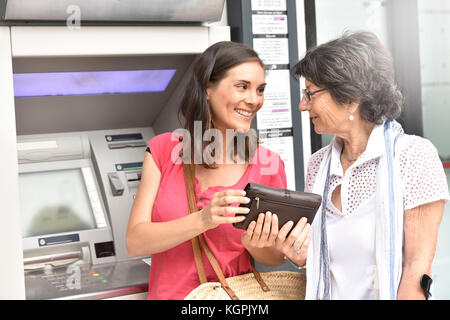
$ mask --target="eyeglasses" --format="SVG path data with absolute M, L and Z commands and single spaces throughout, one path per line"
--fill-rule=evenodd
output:
M 324 88 L 322 89 L 321 89 L 311 92 L 306 89 L 303 89 L 302 91 L 303 95 L 306 99 L 307 102 L 311 102 L 312 99 L 310 98 L 315 94 L 326 90 L 328 89 Z

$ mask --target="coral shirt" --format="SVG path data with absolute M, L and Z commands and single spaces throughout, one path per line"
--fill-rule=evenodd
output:
M 184 179 L 183 168 L 181 161 L 173 161 L 181 148 L 181 144 L 172 133 L 164 133 L 151 139 L 148 144 L 152 156 L 161 173 L 161 182 L 152 212 L 152 222 L 163 222 L 181 218 L 189 214 L 187 197 Z M 200 284 L 190 239 L 183 243 L 164 252 L 153 254 L 149 280 L 149 290 L 147 299 L 155 300 L 160 299 L 172 299 L 181 300 Z M 245 172 L 238 182 L 231 186 L 214 186 L 200 193 L 198 180 L 195 181 L 195 190 L 198 209 L 205 207 L 216 192 L 227 189 L 244 189 L 247 183 L 251 182 L 278 188 L 286 188 L 286 179 L 283 162 L 278 155 L 259 145 L 257 151 L 248 166 Z M 234 227 L 230 224 L 223 224 L 204 233 L 205 239 L 218 261 L 225 276 L 228 277 L 250 272 L 251 268 L 249 255 L 241 242 L 241 236 L 245 231 Z M 217 277 L 203 252 L 203 260 L 208 281 L 218 281 Z

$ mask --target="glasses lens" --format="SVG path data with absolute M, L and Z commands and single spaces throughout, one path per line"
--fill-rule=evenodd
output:
M 311 97 L 309 92 L 305 89 L 303 89 L 303 95 L 305 98 L 307 102 L 310 102 L 311 101 Z

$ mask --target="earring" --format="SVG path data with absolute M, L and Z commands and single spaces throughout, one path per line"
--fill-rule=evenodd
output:
M 355 120 L 354 119 L 354 115 L 352 114 L 350 114 L 349 119 L 351 121 Z

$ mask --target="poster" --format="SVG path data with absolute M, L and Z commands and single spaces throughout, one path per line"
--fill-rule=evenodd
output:
M 257 114 L 257 125 L 258 129 L 267 129 L 292 127 L 291 103 L 290 88 L 290 75 L 289 70 L 268 70 L 266 73 L 266 88 L 264 94 L 264 104 Z
M 266 81 L 267 85 L 264 94 L 264 103 L 256 117 L 261 145 L 280 155 L 284 163 L 287 180 L 287 188 L 292 190 L 296 189 L 294 153 L 294 141 L 292 123 L 290 83 L 291 83 L 289 67 L 289 51 L 287 5 L 286 0 L 251 0 L 252 18 L 253 48 L 269 69 L 266 73 Z
M 289 53 L 288 38 L 253 38 L 253 47 L 265 64 L 268 65 L 272 64 L 279 65 L 289 65 Z
M 253 34 L 288 34 L 287 15 L 282 15 L 272 14 L 268 15 L 264 14 L 253 14 L 252 17 L 252 26 Z
M 251 6 L 253 11 L 286 11 L 287 9 L 286 4 L 286 0 L 251 0 Z
M 295 173 L 294 151 L 293 144 L 293 135 L 287 136 L 267 138 L 260 138 L 261 145 L 270 150 L 279 154 L 284 163 L 287 181 L 287 188 L 291 190 L 296 190 Z

